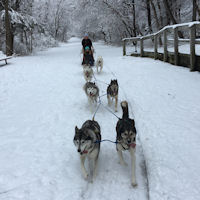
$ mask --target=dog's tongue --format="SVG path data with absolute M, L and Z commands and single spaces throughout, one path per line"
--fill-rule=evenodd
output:
M 85 150 L 81 153 L 83 154 L 87 154 L 89 152 Z
M 137 144 L 133 143 L 129 145 L 130 147 L 135 148 L 137 146 L 135 145 Z

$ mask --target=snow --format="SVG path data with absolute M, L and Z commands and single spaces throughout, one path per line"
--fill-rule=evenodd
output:
M 93 115 L 90 111 L 87 99 L 82 88 L 85 82 L 82 72 L 80 50 L 80 39 L 74 38 L 67 43 L 32 56 L 12 58 L 6 67 L 0 67 L 0 139 L 0 199 L 4 200 L 39 199 L 45 200 L 84 199 L 118 199 L 122 200 L 133 199 L 147 200 L 149 196 L 150 200 L 184 199 L 197 200 L 200 194 L 200 174 L 199 170 L 200 160 L 200 139 L 198 135 L 200 127 L 199 119 L 200 113 L 199 94 L 200 81 L 198 72 L 189 72 L 189 69 L 174 66 L 147 58 L 123 57 L 121 47 L 105 46 L 102 42 L 94 43 L 96 53 L 95 57 L 102 54 L 104 61 L 103 73 L 99 74 L 95 73 L 100 90 L 100 94 L 105 94 L 107 85 L 102 82 L 109 83 L 111 78 L 117 78 L 120 86 L 119 91 L 119 100 L 128 100 L 130 108 L 130 116 L 135 119 L 138 133 L 137 141 L 136 164 L 137 188 L 132 188 L 130 180 L 130 154 L 125 153 L 125 160 L 129 163 L 127 167 L 120 166 L 114 144 L 106 142 L 101 144 L 101 149 L 97 177 L 93 184 L 89 183 L 82 178 L 79 157 L 73 144 L 74 129 L 76 125 L 80 127 L 86 119 L 91 119 Z M 97 113 L 95 119 L 100 123 L 103 139 L 115 140 L 116 134 L 115 129 L 117 118 L 101 106 Z M 102 97 L 103 105 L 107 105 L 107 97 Z M 121 116 L 121 110 L 118 106 L 117 116 Z M 145 169 L 145 162 L 147 169 L 147 175 Z
M 139 37 L 135 37 L 123 38 L 122 41 L 127 40 L 135 40 L 149 38 L 152 36 L 158 35 L 160 34 L 165 30 L 169 29 L 173 29 L 183 27 L 191 27 L 195 25 L 199 26 L 200 24 L 200 22 L 198 21 L 194 21 L 192 22 L 182 23 L 178 24 L 168 25 L 163 28 L 155 33 L 150 34 L 143 36 Z

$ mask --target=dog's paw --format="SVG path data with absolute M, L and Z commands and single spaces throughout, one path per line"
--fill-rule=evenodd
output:
M 137 187 L 137 183 L 136 182 L 132 182 L 131 184 L 133 188 L 134 186 L 134 188 Z
M 89 176 L 89 175 L 90 174 L 86 173 L 84 174 L 83 175 L 85 180 L 88 180 Z

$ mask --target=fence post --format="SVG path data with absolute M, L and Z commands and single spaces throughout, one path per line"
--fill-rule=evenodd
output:
M 144 56 L 144 52 L 143 39 L 141 37 L 140 42 L 140 56 L 143 57 Z
M 157 35 L 154 35 L 154 59 L 157 59 L 158 55 L 158 42 L 157 37 L 158 39 Z
M 179 59 L 178 44 L 178 28 L 176 28 L 178 27 L 174 28 L 174 64 L 177 65 L 179 64 Z
M 195 33 L 196 29 L 195 31 L 196 27 L 194 23 L 190 28 L 190 71 L 194 71 L 195 69 L 195 56 L 196 58 L 195 51 Z
M 165 29 L 163 33 L 164 39 L 164 60 L 166 63 L 168 58 L 167 45 L 167 29 Z
M 123 40 L 123 56 L 127 55 L 126 54 L 126 40 Z

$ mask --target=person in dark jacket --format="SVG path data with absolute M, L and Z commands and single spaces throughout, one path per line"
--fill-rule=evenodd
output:
M 86 46 L 84 52 L 83 63 L 81 64 L 91 65 L 89 66 L 94 66 L 94 60 L 92 52 L 92 50 L 90 50 L 89 46 Z
M 92 43 L 93 42 L 89 39 L 88 34 L 85 34 L 85 35 L 82 41 L 82 48 L 83 56 L 83 60 L 82 64 L 86 64 L 90 64 L 92 67 L 94 64 L 94 60 L 93 53 L 94 49 Z M 88 62 L 87 58 L 88 59 L 89 58 L 90 57 L 89 61 L 90 59 L 89 63 Z
M 86 45 L 87 46 L 91 49 L 89 50 L 93 50 L 92 41 L 89 39 L 88 34 L 85 34 L 83 39 L 82 42 L 83 49 L 85 49 Z

